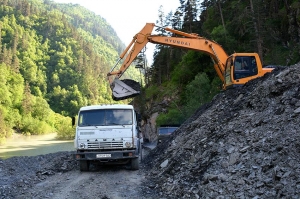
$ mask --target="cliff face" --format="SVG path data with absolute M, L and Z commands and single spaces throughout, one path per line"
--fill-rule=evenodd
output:
M 145 120 L 142 121 L 141 127 L 141 131 L 143 134 L 145 141 L 149 141 L 151 142 L 156 140 L 157 138 L 157 133 L 156 120 L 159 114 L 158 112 L 153 112 L 149 117 L 149 119 Z
M 227 90 L 219 94 L 208 104 L 199 108 L 199 110 L 180 127 L 169 140 L 155 148 L 144 160 L 145 165 L 149 166 L 150 170 L 147 183 L 152 185 L 164 196 L 171 198 L 300 198 L 300 192 L 300 112 L 300 63 L 281 70 L 276 71 L 263 77 L 252 81 L 240 88 Z
M 147 109 L 144 113 L 145 116 L 142 121 L 141 126 L 141 132 L 142 132 L 145 139 L 147 141 L 153 142 L 154 141 L 157 139 L 157 131 L 156 120 L 160 113 L 164 113 L 167 112 L 167 109 L 170 104 L 172 99 L 166 97 L 159 103 L 154 102 L 156 101 L 150 101 Z

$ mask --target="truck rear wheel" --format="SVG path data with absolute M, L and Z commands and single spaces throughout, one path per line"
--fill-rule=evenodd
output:
M 81 160 L 80 163 L 80 171 L 89 171 L 89 161 L 85 160 Z
M 131 159 L 131 169 L 134 170 L 139 170 L 139 158 L 135 158 Z

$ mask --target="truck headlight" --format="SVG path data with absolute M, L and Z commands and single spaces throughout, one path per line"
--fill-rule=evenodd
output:
M 79 148 L 84 149 L 85 148 L 85 144 L 84 143 L 80 143 Z
M 126 142 L 125 145 L 127 148 L 131 147 L 131 143 L 130 142 Z

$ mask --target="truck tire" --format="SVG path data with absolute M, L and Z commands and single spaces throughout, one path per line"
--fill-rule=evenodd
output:
M 140 160 L 142 163 L 143 159 L 143 145 L 140 140 L 139 145 L 139 152 Z
M 80 171 L 89 171 L 89 161 L 85 160 L 81 160 L 80 163 Z
M 131 160 L 131 170 L 139 170 L 139 158 L 134 158 L 132 159 Z

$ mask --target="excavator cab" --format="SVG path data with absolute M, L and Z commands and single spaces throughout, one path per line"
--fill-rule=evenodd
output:
M 224 89 L 225 89 L 231 86 L 240 86 L 246 83 L 252 79 L 254 79 L 262 76 L 267 73 L 272 71 L 274 69 L 272 68 L 263 68 L 259 57 L 257 53 L 234 53 L 233 55 L 229 56 L 226 62 L 224 73 Z

